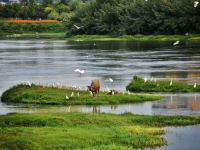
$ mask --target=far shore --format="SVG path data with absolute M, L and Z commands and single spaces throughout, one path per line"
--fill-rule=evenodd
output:
M 75 41 L 79 42 L 90 41 L 98 42 L 99 41 L 136 41 L 140 42 L 147 41 L 156 41 L 160 42 L 175 41 L 200 41 L 200 34 L 195 34 L 177 35 L 126 35 L 122 36 L 106 35 L 81 35 L 67 36 L 65 32 L 54 33 L 48 32 L 50 33 L 35 33 L 32 32 L 28 33 L 15 34 L 7 33 L 1 33 L 0 35 L 0 39 L 12 39 L 10 40 L 19 39 L 65 39 L 69 41 Z

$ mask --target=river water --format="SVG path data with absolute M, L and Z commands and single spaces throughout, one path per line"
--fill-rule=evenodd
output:
M 0 93 L 12 86 L 20 83 L 29 81 L 38 84 L 43 84 L 50 85 L 54 83 L 60 84 L 66 86 L 79 86 L 83 88 L 90 84 L 91 80 L 96 79 L 101 79 L 102 89 L 111 88 L 121 91 L 125 91 L 125 86 L 129 83 L 134 75 L 139 75 L 151 79 L 152 77 L 157 80 L 164 79 L 183 80 L 192 84 L 196 83 L 200 84 L 200 43 L 192 42 L 188 43 L 182 42 L 177 46 L 172 46 L 173 42 L 87 42 L 68 42 L 64 40 L 0 40 Z M 33 113 L 32 112 L 96 112 L 112 113 L 119 114 L 129 112 L 134 114 L 157 115 L 179 115 L 200 116 L 200 94 L 195 93 L 193 94 L 166 94 L 164 100 L 156 102 L 148 102 L 140 104 L 130 104 L 111 106 L 69 106 L 63 107 L 43 106 L 9 105 L 0 102 L 0 114 L 6 114 L 10 112 Z M 166 135 L 167 142 L 176 137 L 176 135 L 185 136 L 185 130 L 171 128 L 166 131 L 174 131 Z M 183 149 L 185 143 L 189 143 L 188 138 L 182 138 L 178 143 L 169 142 L 171 146 L 176 145 L 173 147 L 167 146 L 162 149 Z M 191 141 L 196 142 L 195 147 L 190 147 L 193 149 L 200 146 L 200 137 L 199 132 L 192 132 Z M 85 74 L 81 76 L 73 71 L 78 68 L 86 71 Z M 108 78 L 112 78 L 115 82 L 111 83 L 105 82 Z M 187 127 L 193 130 L 200 130 L 199 126 L 195 127 Z

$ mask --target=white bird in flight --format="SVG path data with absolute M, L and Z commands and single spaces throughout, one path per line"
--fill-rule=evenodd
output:
M 114 82 L 112 78 L 110 78 L 104 81 L 108 82 L 112 82 L 110 83 Z
M 195 1 L 194 4 L 194 8 L 196 8 L 198 6 L 199 2 L 200 1 Z
M 84 70 L 77 69 L 73 71 L 79 73 L 80 73 L 80 75 L 84 74 L 85 72 L 85 70 Z
M 174 46 L 178 45 L 180 42 L 181 41 L 177 41 L 173 43 Z
M 73 25 L 74 27 L 79 30 L 79 29 L 83 27 L 84 26 L 78 26 L 74 24 Z

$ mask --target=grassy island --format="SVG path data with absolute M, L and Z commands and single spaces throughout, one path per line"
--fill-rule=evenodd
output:
M 185 83 L 186 82 L 181 81 L 165 80 L 157 81 L 153 81 L 147 80 L 146 82 L 143 78 L 136 76 L 134 76 L 132 81 L 131 82 L 127 87 L 127 91 L 128 90 L 135 92 L 169 92 L 178 92 L 185 93 L 200 92 L 200 85 L 197 85 L 195 82 L 193 85 Z
M 3 116 L 0 116 L 0 149 L 14 150 L 26 149 L 26 150 L 61 149 L 67 149 L 99 150 L 129 150 L 148 147 L 154 148 L 155 147 L 167 144 L 165 140 L 162 136 L 165 133 L 162 127 L 171 126 L 180 126 L 191 125 L 200 123 L 200 117 L 180 117 L 158 116 L 140 116 L 128 114 L 119 115 L 103 114 L 94 114 L 72 113 L 61 113 L 55 114 L 11 114 Z
M 17 103 L 39 104 L 47 104 L 64 105 L 62 104 L 69 105 L 90 105 L 111 104 L 130 103 L 134 103 L 148 101 L 160 100 L 162 98 L 161 96 L 146 94 L 135 94 L 121 93 L 114 95 L 107 95 L 106 92 L 101 92 L 99 96 L 94 97 L 90 95 L 88 91 L 83 91 L 71 88 L 46 87 L 45 86 L 35 85 L 34 84 L 30 85 L 20 84 L 9 89 L 2 94 L 2 102 Z M 73 92 L 73 96 L 71 96 L 72 94 Z M 68 98 L 65 97 L 67 96 Z

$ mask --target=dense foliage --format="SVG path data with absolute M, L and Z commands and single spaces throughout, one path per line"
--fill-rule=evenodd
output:
M 173 34 L 200 33 L 200 4 L 194 7 L 194 0 L 124 0 L 63 0 L 55 2 L 51 0 L 44 0 L 43 3 L 39 4 L 34 0 L 23 0 L 21 4 L 16 4 L 0 5 L 0 18 L 7 18 L 30 19 L 51 19 L 60 20 L 65 22 L 67 27 L 67 32 L 69 35 L 80 34 L 98 34 L 102 35 L 106 34 L 115 35 L 156 34 Z
M 71 29 L 71 34 L 110 34 L 119 35 L 148 34 L 175 34 L 196 33 L 200 33 L 200 4 L 195 9 L 194 4 L 194 0 L 147 0 L 149 1 L 141 0 L 93 0 L 77 11 L 71 20 L 71 24 L 69 24 L 69 29 Z M 80 27 L 80 29 L 74 28 L 74 24 Z
M 184 82 L 178 81 L 172 81 L 174 80 L 167 81 L 169 80 L 153 81 L 149 80 L 145 81 L 143 78 L 136 76 L 134 76 L 132 82 L 127 86 L 127 90 L 133 91 L 136 92 L 182 92 L 186 93 L 191 92 L 200 92 L 200 86 L 194 83 L 194 85 L 191 85 Z

